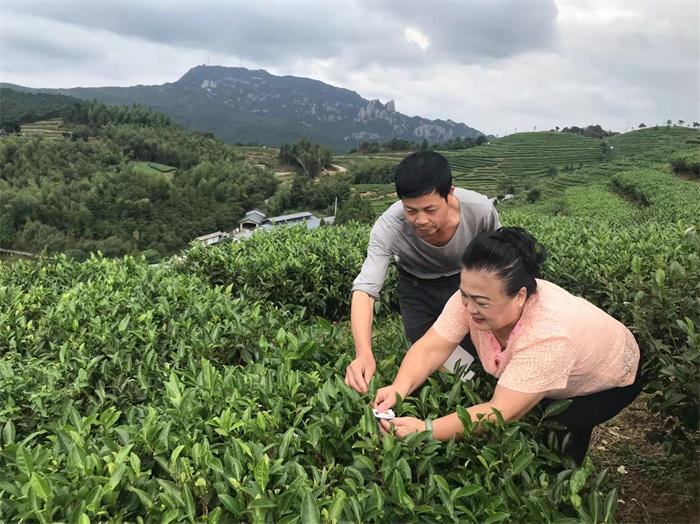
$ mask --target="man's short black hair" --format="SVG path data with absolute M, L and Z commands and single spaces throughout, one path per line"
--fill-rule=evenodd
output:
M 441 197 L 446 199 L 452 186 L 452 178 L 450 166 L 446 158 L 442 155 L 433 151 L 418 151 L 409 155 L 401 161 L 396 170 L 395 181 L 396 192 L 399 198 L 413 198 L 427 195 L 436 191 Z

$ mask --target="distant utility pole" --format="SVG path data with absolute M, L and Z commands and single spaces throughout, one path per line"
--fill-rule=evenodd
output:
M 334 212 L 333 216 L 335 217 L 337 214 L 337 207 L 338 199 L 336 195 L 335 199 L 334 208 Z

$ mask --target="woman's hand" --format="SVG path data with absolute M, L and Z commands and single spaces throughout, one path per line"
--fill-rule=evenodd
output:
M 403 399 L 403 396 L 397 389 L 393 384 L 379 389 L 376 394 L 373 406 L 376 409 L 381 412 L 385 412 L 396 404 L 396 395 L 399 394 Z
M 379 420 L 381 429 L 385 433 L 390 433 L 392 426 L 395 428 L 395 435 L 399 438 L 403 438 L 412 433 L 426 431 L 425 421 L 424 421 L 414 417 L 399 417 L 390 421 L 386 420 Z

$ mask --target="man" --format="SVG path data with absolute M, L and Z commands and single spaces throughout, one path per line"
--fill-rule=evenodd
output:
M 432 326 L 449 298 L 459 287 L 461 257 L 468 244 L 478 233 L 498 229 L 500 224 L 497 212 L 491 202 L 481 194 L 452 186 L 451 171 L 446 157 L 431 151 L 420 151 L 404 158 L 396 169 L 395 184 L 399 200 L 380 216 L 371 231 L 367 254 L 360 273 L 354 281 L 351 305 L 351 323 L 356 355 L 346 371 L 345 383 L 360 393 L 365 393 L 376 368 L 371 342 L 374 301 L 379 297 L 391 259 L 395 258 L 399 273 L 397 289 L 402 317 L 407 337 L 413 344 Z M 476 353 L 468 335 L 460 345 L 472 354 Z

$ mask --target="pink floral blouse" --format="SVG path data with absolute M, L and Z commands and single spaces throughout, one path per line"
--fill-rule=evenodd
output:
M 521 317 L 513 329 L 504 350 L 491 331 L 477 329 L 462 303 L 459 290 L 450 298 L 433 327 L 438 334 L 449 341 L 459 343 L 469 332 L 485 371 L 499 378 L 498 384 L 516 391 L 528 393 L 546 392 L 546 397 L 557 399 L 584 395 L 616 387 L 626 386 L 634 382 L 640 355 L 638 346 L 631 332 L 617 320 L 584 299 L 571 294 L 551 282 L 538 279 L 536 292 L 527 299 Z

